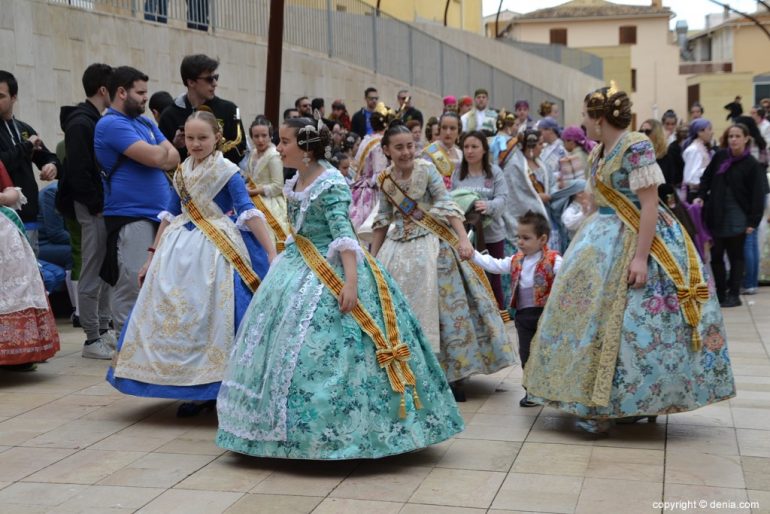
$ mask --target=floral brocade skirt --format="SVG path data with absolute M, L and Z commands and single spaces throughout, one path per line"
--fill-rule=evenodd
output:
M 461 262 L 452 246 L 431 234 L 404 241 L 397 241 L 387 238 L 378 255 L 380 261 L 399 285 L 412 306 L 435 350 L 450 382 L 460 380 L 476 374 L 490 374 L 517 363 L 513 347 L 509 340 L 495 300 L 466 262 Z
M 50 309 L 27 308 L 21 311 L 0 315 L 0 365 L 17 365 L 44 361 L 54 356 L 60 348 L 59 338 L 54 318 Z
M 406 418 L 398 417 L 402 396 L 392 390 L 385 370 L 378 365 L 375 343 L 363 332 L 351 314 L 340 313 L 338 300 L 305 263 L 295 244 L 289 244 L 273 265 L 253 299 L 241 324 L 217 401 L 219 428 L 216 441 L 219 446 L 237 452 L 257 456 L 296 459 L 333 460 L 376 458 L 408 452 L 444 441 L 463 429 L 463 422 L 443 373 L 406 300 L 388 274 L 383 274 L 391 292 L 401 341 L 410 349 L 409 364 L 417 380 L 417 390 L 422 407 L 415 403 L 410 386 L 404 396 Z M 366 263 L 358 263 L 358 300 L 382 329 L 384 320 L 374 278 Z M 344 279 L 342 265 L 335 265 L 335 272 Z M 324 255 L 328 248 L 318 248 Z
M 611 209 L 604 208 L 583 225 L 570 246 L 555 281 L 531 347 L 531 352 L 524 375 L 524 384 L 534 401 L 584 417 L 601 419 L 663 414 L 693 410 L 734 396 L 735 390 L 722 315 L 711 283 L 709 300 L 701 304 L 701 319 L 696 328 L 703 343 L 696 349 L 692 341 L 693 328 L 688 325 L 681 310 L 675 285 L 660 265 L 651 256 L 648 261 L 648 280 L 643 288 L 629 289 L 626 282 L 629 265 L 635 250 L 636 234 L 629 230 Z M 660 209 L 655 233 L 662 238 L 682 270 L 689 276 L 687 255 L 681 226 L 665 211 Z

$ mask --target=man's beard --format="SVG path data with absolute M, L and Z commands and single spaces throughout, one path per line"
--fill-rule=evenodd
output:
M 143 114 L 145 110 L 144 106 L 139 102 L 129 97 L 126 100 L 124 104 L 124 110 L 126 115 L 131 118 L 136 118 Z

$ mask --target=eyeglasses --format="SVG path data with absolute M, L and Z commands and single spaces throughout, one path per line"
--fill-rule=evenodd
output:
M 639 132 L 644 134 L 648 136 L 652 133 L 652 130 L 650 129 L 640 129 Z
M 379 99 L 379 97 L 367 97 L 367 100 L 370 101 L 378 101 Z
M 218 82 L 220 75 L 218 74 L 211 74 L 213 75 L 197 77 L 196 81 L 197 80 L 203 80 L 211 84 L 216 81 Z

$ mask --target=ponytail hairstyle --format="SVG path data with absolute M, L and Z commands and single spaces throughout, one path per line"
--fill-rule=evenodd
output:
M 612 126 L 618 129 L 626 129 L 630 124 L 632 120 L 632 113 L 631 108 L 633 104 L 628 96 L 625 92 L 616 90 L 613 86 L 598 89 L 585 97 L 586 111 L 588 116 L 592 119 L 597 120 L 603 118 Z
M 541 117 L 545 118 L 551 115 L 552 109 L 555 104 L 552 102 L 546 100 L 540 104 L 538 113 L 539 113 Z
M 490 153 L 487 138 L 481 131 L 471 131 L 464 134 L 461 138 L 460 145 L 462 151 L 463 149 L 465 141 L 470 138 L 474 138 L 480 141 L 484 152 L 482 159 L 482 166 L 486 179 L 492 179 L 493 177 L 492 168 L 490 162 Z M 467 178 L 469 172 L 468 167 L 468 163 L 463 152 L 463 156 L 460 169 L 460 180 Z
M 384 147 L 390 145 L 390 139 L 394 136 L 398 134 L 409 134 L 411 137 L 411 130 L 399 119 L 395 119 L 390 123 L 381 140 L 380 144 Z
M 222 129 L 213 113 L 209 110 L 205 109 L 199 109 L 190 114 L 185 122 L 196 119 L 206 122 L 212 129 L 216 138 L 215 151 L 221 151 L 222 145 L 224 144 L 224 140 L 222 136 Z
M 266 116 L 262 115 L 258 115 L 252 122 L 249 128 L 249 135 L 251 138 L 252 129 L 257 126 L 266 126 L 268 130 L 268 137 L 272 138 L 274 132 L 272 124 Z
M 311 155 L 314 161 L 318 161 L 331 158 L 331 134 L 328 128 L 322 121 L 318 123 L 311 119 L 306 117 L 289 119 L 284 122 L 284 125 L 294 130 L 296 137 L 298 146 L 304 151 Z

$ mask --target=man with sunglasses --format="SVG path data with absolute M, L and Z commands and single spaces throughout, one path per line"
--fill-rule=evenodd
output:
M 237 164 L 242 160 L 247 147 L 247 135 L 243 130 L 237 106 L 233 103 L 216 96 L 215 92 L 220 75 L 216 72 L 220 62 L 203 54 L 187 55 L 182 61 L 180 68 L 182 81 L 187 88 L 187 92 L 177 97 L 174 102 L 161 113 L 159 127 L 164 135 L 177 149 L 183 162 L 187 155 L 184 138 L 184 122 L 193 112 L 200 109 L 209 110 L 214 114 L 223 130 L 224 141 L 232 141 L 236 139 L 240 128 L 241 140 L 237 146 L 225 153 L 225 157 Z
M 374 87 L 370 87 L 365 90 L 365 97 L 366 105 L 359 111 L 353 115 L 351 126 L 351 130 L 356 133 L 362 138 L 367 135 L 373 132 L 370 121 L 372 113 L 374 112 L 379 100 L 379 96 L 377 91 Z

